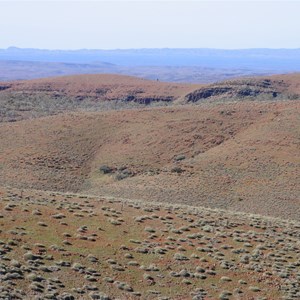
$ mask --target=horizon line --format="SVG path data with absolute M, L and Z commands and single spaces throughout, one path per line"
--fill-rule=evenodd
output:
M 222 48 L 200 47 L 152 47 L 130 48 L 78 48 L 74 49 L 66 48 L 65 49 L 59 48 L 45 48 L 23 47 L 13 46 L 9 46 L 5 48 L 0 48 L 0 50 L 8 50 L 12 49 L 25 50 L 39 50 L 44 51 L 42 50 L 55 51 L 84 51 L 82 50 L 89 51 L 98 51 L 96 50 L 105 51 L 111 51 L 134 50 L 200 50 L 198 49 L 205 50 L 218 50 L 231 51 L 254 50 L 300 50 L 300 46 L 296 48 L 292 48 L 278 47 L 275 48 L 271 47 L 261 47 L 239 48 Z

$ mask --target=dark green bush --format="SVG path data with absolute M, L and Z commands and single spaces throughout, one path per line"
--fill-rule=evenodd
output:
M 180 174 L 181 173 L 185 172 L 184 171 L 183 169 L 177 166 L 176 166 L 172 168 L 171 171 L 171 172 Z
M 106 165 L 102 165 L 99 169 L 101 173 L 106 174 L 112 173 L 113 169 L 110 167 Z

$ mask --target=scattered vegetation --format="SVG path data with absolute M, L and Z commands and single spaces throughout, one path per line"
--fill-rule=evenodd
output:
M 25 299 L 199 299 L 234 299 L 238 296 L 242 299 L 300 299 L 300 224 L 296 222 L 217 210 L 176 205 L 150 204 L 112 198 L 100 198 L 60 193 L 0 188 L 1 233 L 0 250 L 0 279 L 1 283 L 0 298 Z
M 295 74 L 284 77 L 241 79 L 201 87 L 151 82 L 140 79 L 107 75 L 87 75 L 85 84 L 80 76 L 3 84 L 0 88 L 0 135 L 0 215 L 0 299 L 51 299 L 55 300 L 90 299 L 182 299 L 201 300 L 254 299 L 287 300 L 300 299 L 300 233 L 297 172 L 298 168 L 297 154 L 299 85 Z M 128 108 L 176 104 L 191 105 L 123 111 Z M 83 190 L 89 194 L 122 196 L 122 198 L 83 195 Z M 272 217 L 257 216 L 253 212 L 263 213 Z M 131 199 L 143 199 L 149 201 L 125 200 L 125 196 Z M 93 111 L 119 109 L 100 113 Z M 196 205 L 186 207 L 183 202 Z M 224 208 L 242 212 L 230 212 Z M 202 204 L 215 209 L 204 208 Z

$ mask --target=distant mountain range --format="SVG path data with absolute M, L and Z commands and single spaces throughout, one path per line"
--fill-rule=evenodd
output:
M 206 49 L 153 49 L 99 50 L 56 50 L 26 49 L 11 47 L 7 49 L 0 49 L 0 80 L 4 81 L 64 75 L 79 74 L 111 73 L 132 75 L 150 79 L 158 79 L 162 81 L 187 82 L 212 82 L 240 76 L 261 75 L 295 72 L 300 71 L 300 49 L 256 49 L 234 50 Z

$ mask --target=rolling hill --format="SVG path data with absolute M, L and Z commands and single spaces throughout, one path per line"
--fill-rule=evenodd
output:
M 116 74 L 121 75 L 134 76 L 150 80 L 158 80 L 166 82 L 187 83 L 212 83 L 218 81 L 244 76 L 252 76 L 276 74 L 281 73 L 268 70 L 255 70 L 244 68 L 222 68 L 212 67 L 190 66 L 170 66 L 166 65 L 156 66 L 126 66 L 113 64 L 102 62 L 89 62 L 85 63 L 34 61 L 10 60 L 0 60 L 0 81 L 7 81 L 26 80 L 59 76 L 86 74 Z
M 43 116 L 52 115 L 64 112 L 85 111 L 98 111 L 139 107 L 194 103 L 211 102 L 235 102 L 249 100 L 261 101 L 299 99 L 299 74 L 294 74 L 266 77 L 252 77 L 220 82 L 219 83 L 202 85 L 169 83 L 147 80 L 129 76 L 105 74 L 97 75 L 88 75 L 66 76 L 14 82 L 0 82 L 0 122 L 7 121 L 15 121 Z
M 244 76 L 262 76 L 300 71 L 300 49 L 245 49 L 241 50 L 207 49 L 140 49 L 90 50 L 86 49 L 78 50 L 25 49 L 14 47 L 10 47 L 6 49 L 0 49 L 0 81 L 25 80 L 36 78 L 69 75 L 106 73 L 135 76 L 147 79 L 181 83 L 211 83 Z
M 298 300 L 300 295 L 300 233 L 300 174 L 300 74 L 242 78 L 203 85 L 167 83 L 111 74 L 58 77 L 24 81 L 0 82 L 0 299 L 47 299 L 60 300 L 91 299 L 223 300 L 238 299 Z
M 69 113 L 11 123 L 3 123 L 0 127 L 0 150 L 3 154 L 0 159 L 0 181 L 4 184 L 21 187 L 35 187 L 41 189 L 63 191 L 83 191 L 98 194 L 121 196 L 125 198 L 175 202 L 202 206 L 217 207 L 299 219 L 299 187 L 297 183 L 299 166 L 299 103 L 296 99 L 280 102 L 269 101 L 263 102 L 244 101 L 235 103 L 203 103 L 196 106 L 180 106 L 176 107 L 139 109 L 119 111 Z M 103 164 L 112 169 L 111 174 L 103 174 L 98 170 Z M 122 180 L 118 180 L 118 175 L 126 177 Z

